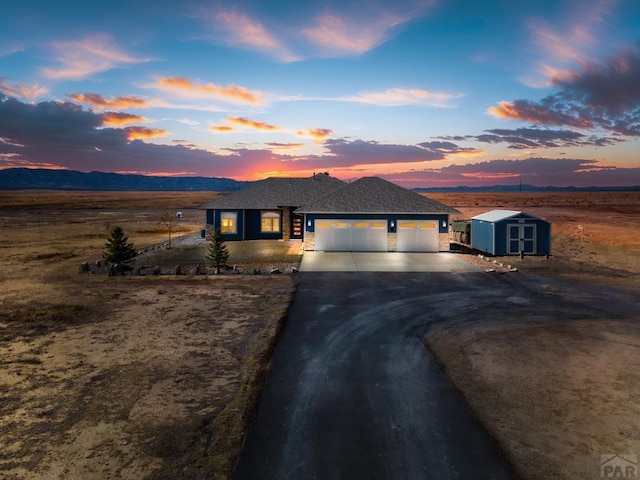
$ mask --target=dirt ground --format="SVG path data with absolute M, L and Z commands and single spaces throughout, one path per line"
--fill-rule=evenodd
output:
M 204 211 L 195 209 L 217 195 L 205 192 L 0 192 L 0 479 L 171 479 L 230 478 L 246 425 L 257 398 L 274 342 L 293 295 L 295 275 L 112 276 L 77 273 L 81 262 L 95 264 L 111 227 L 120 224 L 138 249 L 169 241 L 165 220 L 180 209 L 184 217 L 172 221 L 173 249 L 151 250 L 135 261 L 142 266 L 193 264 L 201 261 L 205 245 L 196 240 L 204 220 Z M 480 319 L 464 328 L 436 330 L 426 341 L 479 420 L 487 427 L 520 478 L 599 478 L 600 453 L 640 453 L 640 380 L 638 376 L 639 316 L 618 317 L 605 311 L 600 321 L 554 319 L 526 324 L 515 321 L 498 326 Z M 514 264 L 520 271 L 503 275 L 532 275 L 550 279 L 544 294 L 569 295 L 562 285 L 604 286 L 622 292 L 640 290 L 640 192 L 590 192 L 582 193 L 488 194 L 434 194 L 430 196 L 462 210 L 462 219 L 495 208 L 519 209 L 552 221 L 552 258 L 496 259 Z M 300 251 L 248 242 L 244 250 L 232 247 L 231 260 L 243 271 L 287 269 L 299 260 Z
M 489 312 L 479 312 L 465 327 L 440 329 L 432 333 L 425 341 L 476 416 L 494 438 L 518 479 L 601 479 L 601 462 L 613 455 L 640 454 L 640 307 L 637 298 L 640 287 L 640 192 L 589 192 L 552 194 L 447 194 L 431 196 L 462 211 L 461 219 L 497 208 L 521 210 L 552 222 L 552 257 L 498 258 L 494 260 L 518 267 L 519 272 L 501 274 L 512 276 L 525 274 L 539 276 L 537 290 L 543 294 L 578 302 L 601 292 L 610 303 L 599 306 L 594 318 L 561 318 L 538 312 L 532 304 L 531 321 L 523 321 L 522 315 L 497 326 Z M 481 267 L 494 268 L 493 258 L 488 261 L 461 255 Z M 615 310 L 623 302 L 630 303 L 632 313 L 623 315 Z
M 183 218 L 172 226 L 174 244 L 180 243 L 179 235 L 197 236 L 204 221 L 204 212 L 193 209 L 215 196 L 211 193 L 0 192 L 0 425 L 0 479 L 170 479 L 229 478 L 241 447 L 242 437 L 260 391 L 275 339 L 293 296 L 295 278 L 289 275 L 138 276 L 114 277 L 78 273 L 81 262 L 99 260 L 110 226 L 121 225 L 138 248 L 168 241 L 168 233 L 163 222 L 166 212 L 183 211 Z M 150 265 L 192 260 L 203 262 L 204 243 L 191 248 L 154 250 Z M 299 258 L 284 250 L 274 256 L 292 262 Z M 179 252 L 188 252 L 187 259 L 179 257 Z

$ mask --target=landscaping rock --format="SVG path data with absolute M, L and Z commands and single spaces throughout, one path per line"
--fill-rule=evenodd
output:
M 89 265 L 88 262 L 84 262 L 80 265 L 79 269 L 79 273 L 86 273 L 90 271 Z

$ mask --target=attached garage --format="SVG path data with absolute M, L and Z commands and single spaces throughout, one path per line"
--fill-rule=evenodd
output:
M 337 219 L 319 219 L 315 221 L 315 249 L 322 251 L 387 251 L 387 230 L 388 226 L 386 220 Z
M 397 252 L 437 252 L 439 249 L 439 230 L 437 221 L 421 220 L 398 220 L 397 225 Z
M 304 250 L 329 251 L 394 252 L 436 252 L 449 249 L 448 226 L 450 214 L 459 214 L 460 212 L 425 196 L 416 193 L 377 177 L 364 177 L 298 209 L 293 213 L 304 217 Z

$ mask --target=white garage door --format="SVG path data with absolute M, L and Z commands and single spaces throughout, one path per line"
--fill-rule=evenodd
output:
M 315 220 L 315 250 L 322 251 L 387 251 L 387 220 Z
M 401 220 L 397 222 L 397 248 L 398 252 L 435 252 L 439 251 L 439 238 L 438 225 L 437 221 L 411 220 Z

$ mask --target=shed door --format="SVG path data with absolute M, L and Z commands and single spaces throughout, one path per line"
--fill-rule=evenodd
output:
M 413 220 L 399 220 L 397 223 L 397 248 L 398 252 L 435 252 L 439 251 L 439 234 L 437 221 Z
M 507 224 L 507 230 L 508 236 L 507 240 L 508 244 L 508 254 L 518 254 L 522 252 L 526 254 L 537 254 L 536 243 L 536 224 Z
M 328 219 L 326 220 L 315 220 L 315 250 L 324 251 L 387 251 L 387 220 L 358 220 L 344 219 L 336 220 Z

